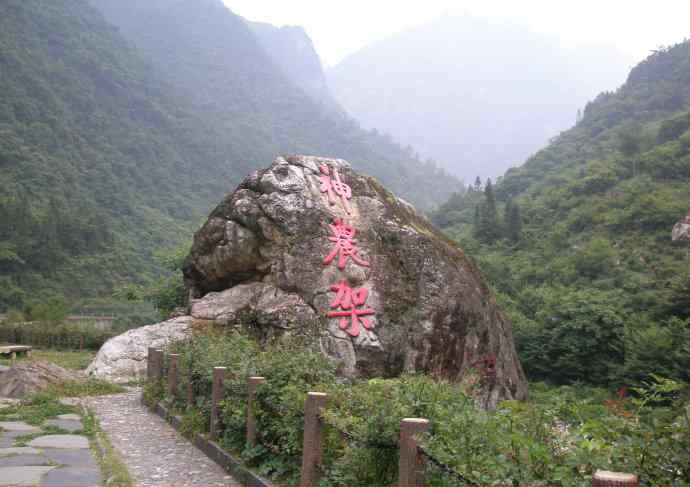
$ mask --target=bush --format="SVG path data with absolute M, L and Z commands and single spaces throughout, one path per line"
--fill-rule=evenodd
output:
M 288 486 L 297 486 L 301 454 L 304 398 L 308 391 L 328 392 L 329 400 L 322 419 L 326 425 L 322 487 L 348 486 L 393 487 L 397 476 L 399 422 L 403 417 L 423 417 L 431 420 L 431 430 L 420 438 L 424 451 L 480 485 L 547 487 L 590 486 L 591 475 L 597 468 L 639 473 L 642 485 L 653 486 L 690 481 L 690 427 L 687 420 L 689 411 L 687 386 L 654 376 L 630 398 L 622 394 L 612 397 L 605 390 L 579 386 L 552 388 L 537 383 L 534 388 L 531 403 L 504 402 L 497 411 L 480 411 L 457 385 L 425 376 L 406 376 L 395 379 L 348 380 L 336 377 L 334 366 L 309 344 L 261 348 L 245 336 L 235 332 L 228 335 L 204 334 L 173 345 L 170 350 L 182 355 L 180 371 L 183 385 L 191 380 L 196 396 L 195 407 L 184 412 L 184 430 L 188 433 L 204 431 L 209 423 L 212 366 L 224 365 L 234 374 L 226 380 L 221 419 L 221 446 L 241 454 L 248 465 Z M 261 374 L 268 380 L 257 391 L 258 446 L 250 448 L 245 444 L 246 376 Z M 427 465 L 427 485 L 435 487 L 457 485 L 431 464 Z M 145 388 L 150 405 L 167 393 L 158 383 Z M 185 406 L 178 398 L 173 403 L 180 412 Z
M 44 322 L 20 323 L 14 323 L 2 322 L 0 326 L 0 342 L 28 345 L 44 348 L 67 350 L 79 350 L 83 342 L 83 349 L 98 350 L 107 340 L 113 336 L 113 332 L 106 330 L 100 330 L 95 328 L 68 324 L 56 325 Z

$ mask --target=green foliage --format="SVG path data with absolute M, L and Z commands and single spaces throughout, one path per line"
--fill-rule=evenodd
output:
M 0 243 L 0 311 L 23 308 L 27 301 L 40 294 L 62 294 L 69 298 L 109 295 L 120 282 L 143 284 L 158 280 L 158 306 L 165 311 L 179 302 L 178 280 L 168 279 L 169 271 L 154 258 L 154 249 L 175 246 L 188 239 L 208 210 L 257 166 L 266 166 L 277 154 L 294 153 L 320 154 L 348 158 L 357 169 L 373 174 L 399 194 L 427 208 L 449 194 L 457 181 L 432 165 L 425 164 L 384 135 L 363 130 L 354 120 L 321 106 L 286 79 L 242 20 L 227 10 L 219 0 L 199 7 L 191 3 L 70 0 L 56 3 L 39 0 L 8 0 L 0 2 Z M 149 22 L 149 15 L 158 8 L 159 22 Z M 216 46 L 223 46 L 223 56 L 218 56 Z M 177 35 L 166 30 L 178 26 Z
M 640 474 L 641 486 L 686 485 L 690 480 L 690 452 L 686 446 L 690 438 L 688 386 L 653 375 L 628 397 L 623 394 L 612 397 L 607 391 L 579 385 L 554 387 L 534 383 L 530 402 L 505 402 L 495 411 L 482 411 L 454 384 L 422 376 L 404 376 L 397 379 L 346 380 L 335 376 L 333 365 L 314 350 L 290 344 L 261 350 L 248 338 L 235 332 L 227 334 L 197 334 L 193 339 L 173 345 L 171 351 L 182 354 L 181 374 L 183 382 L 193 380 L 196 405 L 183 414 L 186 434 L 204 432 L 209 424 L 210 375 L 212 366 L 225 365 L 233 374 L 226 380 L 221 419 L 221 445 L 241 455 L 249 466 L 287 486 L 298 485 L 305 397 L 308 391 L 327 392 L 329 399 L 322 418 L 325 425 L 324 464 L 320 486 L 395 486 L 397 478 L 399 423 L 403 417 L 424 417 L 431 421 L 431 431 L 420 438 L 424 450 L 480 485 L 520 485 L 559 487 L 590 486 L 592 473 L 600 468 Z M 256 407 L 259 445 L 250 449 L 245 443 L 246 377 L 260 374 L 268 380 L 257 389 Z M 426 484 L 433 486 L 457 485 L 429 463 Z M 166 397 L 164 389 L 157 384 L 147 386 L 145 394 L 149 401 Z M 577 313 L 578 299 L 590 302 L 586 296 L 572 296 L 567 312 Z M 186 406 L 180 398 L 169 398 L 180 412 Z
M 93 326 L 86 325 L 60 324 L 56 325 L 50 322 L 12 323 L 2 322 L 0 326 L 0 342 L 29 345 L 45 348 L 63 350 L 78 350 L 82 347 L 87 350 L 97 350 L 110 338 L 115 335 L 112 330 L 100 330 Z
M 127 391 L 122 386 L 103 380 L 90 377 L 83 380 L 63 383 L 56 385 L 48 391 L 58 397 L 80 397 L 119 394 Z
M 68 302 L 63 296 L 54 296 L 41 300 L 31 300 L 27 302 L 24 307 L 23 314 L 28 321 L 41 321 L 56 324 L 62 322 L 69 315 L 70 309 Z
M 690 135 L 688 131 L 690 103 L 690 42 L 685 42 L 653 54 L 632 71 L 626 84 L 614 93 L 603 93 L 588 105 L 579 124 L 559 136 L 519 168 L 509 170 L 494 188 L 497 208 L 504 207 L 506 240 L 487 238 L 470 223 L 478 194 L 468 191 L 448 201 L 431 217 L 475 257 L 512 321 L 518 352 L 529 377 L 561 384 L 581 381 L 599 385 L 638 384 L 653 372 L 678 380 L 688 381 L 687 366 L 690 356 L 685 340 L 690 313 L 690 276 L 685 245 L 671 243 L 670 232 L 674 224 L 690 211 Z M 515 241 L 510 214 L 517 202 L 520 215 L 520 238 Z

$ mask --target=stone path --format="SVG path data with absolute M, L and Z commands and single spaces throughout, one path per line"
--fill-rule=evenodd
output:
M 180 435 L 163 420 L 143 407 L 140 402 L 140 390 L 133 390 L 125 394 L 87 398 L 82 400 L 85 405 L 94 410 L 102 428 L 115 448 L 119 451 L 130 473 L 135 480 L 137 487 L 194 487 L 198 486 L 211 487 L 241 487 L 226 472 Z
M 0 486 L 22 487 L 39 485 L 43 487 L 98 487 L 101 482 L 100 470 L 91 452 L 88 439 L 84 436 L 76 434 L 49 434 L 40 428 L 21 421 L 0 421 Z M 72 414 L 60 416 L 44 423 L 42 427 L 50 426 L 53 432 L 57 427 L 62 431 L 75 433 L 83 430 L 83 425 L 80 417 Z M 22 447 L 16 445 L 18 438 L 27 435 L 35 436 Z

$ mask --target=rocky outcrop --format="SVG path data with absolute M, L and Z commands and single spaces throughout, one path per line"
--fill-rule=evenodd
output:
M 689 214 L 675 224 L 672 230 L 672 242 L 686 242 L 690 241 L 690 214 Z
M 317 339 L 323 352 L 338 362 L 343 376 L 395 376 L 404 372 L 423 372 L 467 384 L 481 404 L 490 408 L 502 399 L 526 397 L 526 381 L 514 347 L 510 322 L 499 310 L 492 294 L 476 267 L 455 244 L 442 235 L 410 206 L 382 187 L 375 179 L 355 173 L 344 160 L 298 156 L 276 159 L 271 167 L 254 173 L 220 203 L 197 233 L 184 269 L 185 283 L 191 295 L 190 312 L 193 321 L 231 327 L 241 322 L 268 340 L 299 334 Z
M 45 391 L 50 387 L 58 385 L 62 383 L 80 380 L 84 377 L 75 371 L 68 370 L 48 362 L 38 361 L 20 361 L 10 368 L 0 372 L 0 397 L 11 398 L 23 398 L 33 394 Z
M 184 339 L 190 331 L 191 320 L 190 316 L 182 316 L 160 323 L 130 330 L 109 340 L 102 346 L 94 360 L 86 370 L 87 374 L 117 382 L 121 382 L 144 376 L 146 371 L 146 360 L 148 352 L 148 347 L 162 348 L 172 341 Z

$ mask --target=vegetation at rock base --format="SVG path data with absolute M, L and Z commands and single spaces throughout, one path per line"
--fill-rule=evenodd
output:
M 582 383 L 614 387 L 639 383 L 654 373 L 686 382 L 690 381 L 690 270 L 687 246 L 670 242 L 671 227 L 690 211 L 690 41 L 657 52 L 632 70 L 626 84 L 614 93 L 603 93 L 587 106 L 579 123 L 517 169 L 512 169 L 493 186 L 479 182 L 458 192 L 431 217 L 477 261 L 514 325 L 514 333 L 522 363 L 530 379 L 562 384 Z
M 601 389 L 581 385 L 554 387 L 533 383 L 530 402 L 503 402 L 495 412 L 478 410 L 464 391 L 452 384 L 425 376 L 406 376 L 396 379 L 346 380 L 336 377 L 334 366 L 317 351 L 291 344 L 261 350 L 251 339 L 235 331 L 226 334 L 202 333 L 187 341 L 174 344 L 168 351 L 181 354 L 179 391 L 185 391 L 190 380 L 196 397 L 192 408 L 186 408 L 186 393 L 167 398 L 166 386 L 155 382 L 146 386 L 146 396 L 150 404 L 165 397 L 183 417 L 184 429 L 188 434 L 207 431 L 210 418 L 211 371 L 213 366 L 225 366 L 232 374 L 226 381 L 222 404 L 220 444 L 227 449 L 241 455 L 247 465 L 287 486 L 297 485 L 301 453 L 304 403 L 307 391 L 327 392 L 330 396 L 324 416 L 326 436 L 323 486 L 393 486 L 397 475 L 399 422 L 402 417 L 427 417 L 432 423 L 431 431 L 420 439 L 423 449 L 479 485 L 589 486 L 592 472 L 599 469 L 637 472 L 643 486 L 690 485 L 690 449 L 689 390 L 685 384 L 655 376 L 638 388 L 613 394 Z M 245 444 L 246 380 L 249 375 L 263 375 L 268 382 L 258 387 L 256 400 L 259 443 L 254 449 Z M 441 486 L 458 485 L 430 465 L 426 485 Z

